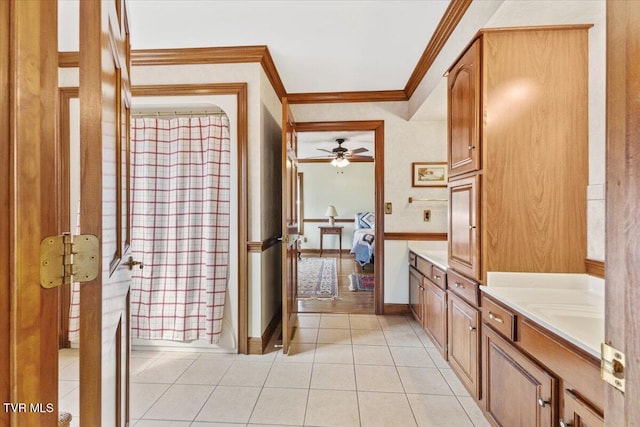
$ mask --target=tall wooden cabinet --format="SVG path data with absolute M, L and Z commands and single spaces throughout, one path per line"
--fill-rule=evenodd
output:
M 449 106 L 448 118 L 449 136 L 449 267 L 484 284 L 487 271 L 584 272 L 586 252 L 586 190 L 588 182 L 588 25 L 482 30 L 451 68 L 448 76 Z

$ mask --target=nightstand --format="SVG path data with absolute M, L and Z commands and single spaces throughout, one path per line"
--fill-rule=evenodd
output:
M 323 237 L 326 235 L 338 235 L 339 239 L 339 256 L 341 259 L 342 239 L 342 232 L 343 226 L 319 226 L 320 234 L 320 257 L 322 257 L 323 247 Z

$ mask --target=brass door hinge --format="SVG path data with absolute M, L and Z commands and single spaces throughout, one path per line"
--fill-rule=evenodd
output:
M 601 345 L 601 378 L 605 381 L 624 393 L 625 391 L 625 354 L 622 352 L 607 344 L 603 343 Z
M 98 276 L 99 268 L 99 241 L 96 235 L 78 235 L 64 234 L 45 238 L 41 241 L 40 250 L 40 283 L 43 288 L 52 288 L 73 282 L 85 282 L 93 280 Z

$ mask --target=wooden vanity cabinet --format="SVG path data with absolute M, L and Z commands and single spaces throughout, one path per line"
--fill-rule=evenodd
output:
M 449 191 L 449 267 L 484 284 L 487 271 L 539 272 L 584 272 L 586 252 L 586 189 L 588 182 L 588 25 L 563 26 L 481 30 L 448 72 L 448 113 Z
M 424 328 L 424 294 L 423 277 L 413 266 L 409 266 L 409 309 L 415 320 Z
M 427 279 L 424 283 L 425 319 L 424 328 L 428 335 L 431 337 L 436 349 L 440 352 L 445 360 L 448 360 L 447 351 L 447 292 L 429 280 Z
M 448 326 L 448 360 L 451 367 L 473 398 L 477 400 L 481 398 L 480 383 L 480 314 L 478 309 L 471 305 L 449 289 L 447 314 Z
M 559 423 L 560 427 L 605 427 L 603 416 L 578 396 L 571 389 L 566 389 L 564 392 L 564 406 Z
M 484 399 L 486 418 L 495 426 L 544 427 L 551 427 L 556 426 L 558 402 L 558 380 L 552 375 L 522 353 L 508 341 L 502 337 L 490 327 L 482 328 Z

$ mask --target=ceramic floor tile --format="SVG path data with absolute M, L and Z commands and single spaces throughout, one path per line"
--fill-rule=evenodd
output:
M 293 333 L 292 342 L 295 343 L 316 343 L 318 335 L 318 328 L 296 328 Z
M 352 341 L 353 344 L 366 345 L 375 345 L 386 346 L 387 342 L 384 334 L 381 329 L 351 329 Z
M 270 371 L 265 384 L 265 387 L 287 388 L 301 388 L 308 389 L 310 384 L 312 368 L 312 364 L 308 363 L 304 364 L 300 363 L 294 364 L 275 364 Z
M 394 330 L 401 331 L 399 330 L 410 331 L 414 331 L 405 316 L 379 316 L 378 319 L 381 326 L 383 330 Z
M 318 344 L 316 349 L 315 358 L 315 363 L 339 363 L 354 364 L 352 345 L 337 344 Z
M 260 394 L 261 387 L 218 386 L 213 392 L 202 408 L 196 419 L 198 421 L 238 423 L 246 423 L 249 419 Z
M 426 350 L 426 349 L 419 347 L 398 347 L 392 346 L 389 347 L 396 366 L 421 367 L 435 367 L 435 364 Z
M 58 364 L 60 370 L 65 367 L 71 363 L 79 361 L 79 349 L 64 348 L 66 349 L 60 349 L 58 353 Z
M 373 330 L 381 330 L 381 327 L 380 323 L 375 315 L 350 315 L 350 325 L 352 330 L 356 329 Z
M 258 362 L 253 362 L 235 361 L 229 368 L 219 383 L 221 385 L 231 385 L 240 386 L 259 387 L 263 386 L 265 382 L 272 365 L 272 363 Z
M 244 423 L 228 423 L 206 422 L 198 422 L 196 421 L 189 425 L 192 427 L 244 427 L 247 425 Z
M 452 391 L 448 384 L 438 369 L 434 368 L 404 367 L 397 367 L 403 385 L 405 393 L 427 394 L 444 395 L 453 395 Z
M 167 383 L 172 384 L 183 374 L 190 365 L 194 363 L 194 360 L 188 359 L 163 359 L 159 358 L 152 360 L 151 364 L 141 371 L 136 374 L 131 376 L 131 382 L 154 383 Z
M 403 393 L 403 387 L 395 367 L 393 366 L 383 366 L 355 365 L 357 389 L 359 391 L 369 391 L 386 392 Z
M 58 383 L 58 394 L 59 398 L 61 398 L 79 387 L 80 382 L 75 380 L 59 380 Z
M 304 419 L 306 409 L 308 390 L 273 388 L 264 388 L 261 393 L 250 419 L 250 423 L 272 424 L 281 425 L 303 425 Z
M 390 352 L 387 346 L 356 345 L 353 345 L 354 364 L 359 365 L 394 365 L 394 362 Z
M 79 424 L 78 420 L 79 414 L 80 392 L 79 387 L 76 387 L 64 396 L 59 398 L 58 406 L 59 410 L 72 414 L 72 422 L 75 424 Z
M 143 419 L 154 420 L 166 420 L 193 421 L 215 388 L 213 386 L 193 385 L 172 385 L 156 402 L 144 415 Z
M 413 330 L 394 330 L 384 330 L 384 334 L 387 342 L 389 346 L 419 347 L 423 347 L 422 343 L 416 334 Z
M 312 363 L 315 358 L 316 348 L 316 344 L 292 343 L 289 349 L 288 354 L 284 354 L 280 351 L 277 356 L 275 360 L 278 363 Z
M 490 427 L 489 423 L 484 416 L 481 410 L 475 402 L 473 398 L 469 397 L 458 397 L 458 399 L 462 405 L 465 411 L 470 418 L 474 426 L 475 427 Z
M 181 384 L 217 385 L 225 374 L 233 362 L 229 360 L 223 361 L 208 359 L 199 359 L 194 361 L 176 381 L 176 383 Z
M 416 422 L 408 402 L 405 394 L 366 392 L 358 391 L 358 398 L 361 422 L 361 427 L 377 427 L 400 426 L 405 427 L 416 426 Z M 449 424 L 450 427 L 453 426 L 459 427 L 454 424 Z
M 407 397 L 420 427 L 449 427 L 453 426 L 460 427 L 474 427 L 470 420 L 459 401 L 454 396 L 420 395 L 408 394 Z
M 452 369 L 441 369 L 440 371 L 443 376 L 447 382 L 454 394 L 458 396 L 469 396 L 469 393 L 465 387 L 462 383 L 458 378 L 455 373 Z
M 357 393 L 353 391 L 327 390 L 310 390 L 309 393 L 305 421 L 305 425 L 320 426 L 352 426 L 356 427 L 360 425 Z
M 138 421 L 135 425 L 135 427 L 191 427 L 191 421 L 179 421 L 171 420 L 173 421 L 150 420 L 143 420 Z
M 351 344 L 351 338 L 350 329 L 320 329 L 318 334 L 317 343 L 342 344 Z
M 320 324 L 321 314 L 314 314 L 298 313 L 296 317 L 296 321 L 294 326 L 301 328 L 319 328 Z
M 69 359 L 65 361 L 65 366 L 60 368 L 58 375 L 59 380 L 75 381 L 79 381 L 79 359 Z
M 314 389 L 352 390 L 356 389 L 354 369 L 353 365 L 341 364 L 321 364 L 315 363 L 313 369 L 311 383 L 311 388 Z
M 427 348 L 427 352 L 428 352 L 431 358 L 437 367 L 443 369 L 450 369 L 450 367 L 438 350 L 434 348 Z
M 350 327 L 349 314 L 322 314 L 320 322 L 320 328 L 328 329 L 326 328 L 335 329 L 349 329 Z
M 131 383 L 130 388 L 130 409 L 132 418 L 142 418 L 144 415 L 159 398 L 169 389 L 170 385 L 168 384 Z

